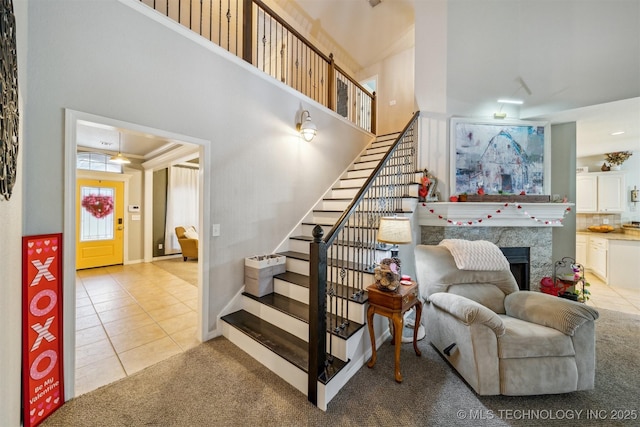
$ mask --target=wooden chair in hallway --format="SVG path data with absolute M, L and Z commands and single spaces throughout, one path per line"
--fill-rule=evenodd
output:
M 186 263 L 188 257 L 198 259 L 198 236 L 196 231 L 194 227 L 190 227 L 187 229 L 181 226 L 175 228 L 176 235 L 182 251 L 183 259 Z

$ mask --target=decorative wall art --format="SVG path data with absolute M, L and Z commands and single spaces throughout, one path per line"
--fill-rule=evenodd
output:
M 19 120 L 18 103 L 17 61 L 16 46 L 16 31 L 12 0 L 0 0 L 0 196 L 6 200 L 10 199 L 16 179 L 17 168 Z
M 549 161 L 549 142 L 549 124 L 544 122 L 528 122 L 480 121 L 468 119 L 451 119 L 450 139 L 452 163 L 451 170 L 452 194 L 509 194 L 536 195 L 549 194 Z
M 25 427 L 36 426 L 64 404 L 63 340 L 62 301 L 63 268 L 62 253 L 62 233 L 23 236 L 23 252 L 22 271 L 23 287 L 22 360 L 23 423 Z

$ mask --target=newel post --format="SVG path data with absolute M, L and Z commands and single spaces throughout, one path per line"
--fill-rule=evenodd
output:
M 308 343 L 309 351 L 308 382 L 308 400 L 316 406 L 318 401 L 317 390 L 317 384 L 320 374 L 324 371 L 326 356 L 326 288 L 327 266 L 327 253 L 326 244 L 323 240 L 323 228 L 317 224 L 313 230 L 313 240 L 310 245 L 309 320 L 309 339 Z
M 371 108 L 371 133 L 375 135 L 376 133 L 377 111 L 377 98 L 375 90 L 372 95 Z
M 330 60 L 328 65 L 327 92 L 328 90 L 327 97 L 327 107 L 333 111 L 337 111 L 334 104 L 335 96 L 335 88 L 336 84 L 335 79 L 335 61 L 332 52 L 329 56 Z
M 252 64 L 253 23 L 253 0 L 243 0 L 242 33 L 242 58 L 248 63 Z

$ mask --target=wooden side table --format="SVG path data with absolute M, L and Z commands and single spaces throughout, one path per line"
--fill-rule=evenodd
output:
M 413 339 L 413 346 L 417 356 L 421 356 L 421 352 L 417 346 L 417 338 L 422 309 L 422 304 L 418 296 L 418 290 L 417 283 L 412 281 L 412 285 L 402 285 L 394 292 L 381 290 L 374 284 L 367 287 L 369 307 L 367 311 L 367 316 L 368 326 L 372 347 L 372 356 L 367 365 L 369 368 L 373 368 L 377 358 L 375 337 L 373 325 L 373 317 L 375 313 L 391 319 L 393 323 L 394 334 L 393 341 L 395 345 L 395 380 L 400 383 L 403 379 L 400 370 L 400 354 L 403 326 L 404 321 L 403 317 L 404 313 L 415 306 L 416 312 Z

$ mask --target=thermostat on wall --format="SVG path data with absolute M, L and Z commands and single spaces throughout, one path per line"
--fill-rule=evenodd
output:
M 128 207 L 128 211 L 131 212 L 140 212 L 140 206 L 138 205 L 129 205 Z

